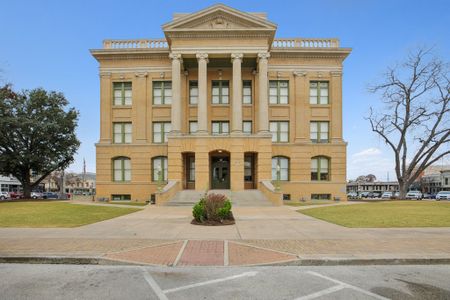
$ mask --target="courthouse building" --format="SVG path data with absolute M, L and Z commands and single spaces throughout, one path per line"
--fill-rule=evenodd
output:
M 264 13 L 247 13 L 219 4 L 194 13 L 176 13 L 172 20 L 162 26 L 165 39 L 104 40 L 102 49 L 90 50 L 100 65 L 100 141 L 96 144 L 97 166 L 97 197 L 102 198 L 145 201 L 156 194 L 157 203 L 163 203 L 182 190 L 197 190 L 224 189 L 234 191 L 257 189 L 275 203 L 281 203 L 280 196 L 293 201 L 328 198 L 346 200 L 346 143 L 343 139 L 342 124 L 342 65 L 351 48 L 340 48 L 338 39 L 300 38 L 275 38 L 277 27 Z

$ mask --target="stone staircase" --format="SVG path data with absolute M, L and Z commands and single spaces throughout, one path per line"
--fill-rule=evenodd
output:
M 213 193 L 218 194 L 222 194 L 232 201 L 233 206 L 252 206 L 256 207 L 261 206 L 274 206 L 261 191 L 257 190 L 249 190 L 239 191 L 233 192 L 229 190 L 211 190 L 207 193 L 209 194 Z M 197 191 L 191 190 L 184 190 L 178 192 L 173 199 L 164 204 L 167 206 L 192 206 L 199 201 L 199 200 L 204 194 L 204 192 Z

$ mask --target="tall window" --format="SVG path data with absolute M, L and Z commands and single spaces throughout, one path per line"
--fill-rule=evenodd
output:
M 190 182 L 195 182 L 195 156 L 189 156 L 188 158 L 188 162 L 189 172 L 187 180 Z
M 229 102 L 229 81 L 220 80 L 218 81 L 212 81 L 212 104 L 228 104 Z
M 225 134 L 229 134 L 229 122 L 227 121 L 213 121 L 212 124 L 212 134 L 215 135 Z
M 276 180 L 287 181 L 289 180 L 289 159 L 285 157 L 281 156 L 276 156 L 272 158 L 272 180 Z
M 289 86 L 289 82 L 286 80 L 273 80 L 269 81 L 269 103 L 272 104 L 288 104 L 289 92 L 288 93 Z
M 252 81 L 248 80 L 244 80 L 243 83 L 243 89 L 242 100 L 243 104 L 252 104 Z
M 189 104 L 196 105 L 198 104 L 198 81 L 189 81 Z
M 154 81 L 153 84 L 153 104 L 156 105 L 167 105 L 171 104 L 172 100 L 172 85 L 171 81 Z
M 152 158 L 152 181 L 167 181 L 167 176 L 168 162 L 167 157 L 163 156 L 160 156 Z
M 329 83 L 325 81 L 311 81 L 310 84 L 310 104 L 328 104 L 329 102 L 329 96 L 328 98 L 329 92 Z
M 189 132 L 190 134 L 195 133 L 198 131 L 198 122 L 196 121 L 190 121 L 189 124 Z
M 168 135 L 171 130 L 171 123 L 167 122 L 154 122 L 153 125 L 153 143 L 166 143 L 168 140 Z
M 289 122 L 287 121 L 271 121 L 270 124 L 270 131 L 272 134 L 272 142 L 289 142 Z
M 252 121 L 244 121 L 242 122 L 243 130 L 242 128 L 243 133 L 248 134 L 252 134 Z
M 130 82 L 117 82 L 113 83 L 113 98 L 114 98 L 113 102 L 115 106 L 131 105 L 132 103 L 132 83 Z
M 120 158 L 115 158 L 113 161 L 113 180 L 117 182 L 123 182 L 130 181 L 131 179 L 131 161 L 129 158 L 125 157 L 118 157 Z
M 314 122 L 310 122 L 310 138 L 313 143 L 328 143 L 329 141 L 329 122 L 320 122 L 312 121 Z
M 114 135 L 113 142 L 117 144 L 124 143 L 131 143 L 132 141 L 132 123 L 113 123 L 113 131 Z
M 330 166 L 330 162 L 329 158 L 321 156 L 317 156 L 319 157 L 313 157 L 311 160 L 311 180 L 316 181 L 328 181 L 330 180 L 329 171 Z

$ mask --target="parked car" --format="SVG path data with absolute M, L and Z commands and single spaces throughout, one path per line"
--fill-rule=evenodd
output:
M 448 200 L 450 200 L 450 191 L 441 191 L 436 194 L 436 201 L 438 201 L 442 199 L 443 201 L 443 199 Z
M 19 192 L 10 192 L 9 195 L 10 193 L 10 198 L 13 199 L 22 199 L 23 197 L 23 193 Z
M 358 193 L 356 192 L 349 192 L 347 195 L 348 198 L 351 199 L 357 199 L 358 197 Z
M 43 195 L 43 199 L 58 199 L 59 197 L 57 193 L 51 192 L 44 192 Z
M 5 200 L 10 198 L 10 196 L 8 192 L 0 192 L 0 200 Z
M 368 198 L 370 193 L 368 192 L 361 192 L 360 196 L 362 197 L 360 198 Z
M 398 199 L 400 195 L 401 194 L 397 191 L 393 193 L 393 199 Z
M 34 199 L 42 199 L 43 197 L 43 193 L 37 192 L 31 192 L 31 198 Z
M 422 193 L 419 191 L 409 191 L 406 195 L 405 199 L 412 199 L 421 200 L 422 198 Z
M 381 197 L 383 199 L 389 199 L 393 198 L 393 193 L 391 192 L 384 192 Z
M 434 194 L 424 193 L 422 197 L 424 199 L 435 199 L 436 195 Z

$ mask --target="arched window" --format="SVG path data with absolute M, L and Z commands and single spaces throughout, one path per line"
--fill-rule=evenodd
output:
M 326 157 L 322 156 L 316 156 L 318 157 L 313 157 L 311 160 L 311 180 L 314 181 L 329 181 L 330 179 L 330 159 Z
M 113 159 L 113 181 L 119 181 L 117 182 L 124 181 L 130 181 L 131 179 L 131 160 L 127 157 L 120 157 Z
M 152 158 L 152 181 L 167 181 L 167 177 L 168 161 L 166 156 L 160 156 Z
M 281 156 L 276 156 L 272 158 L 272 180 L 276 180 L 287 181 L 289 180 L 289 158 Z

